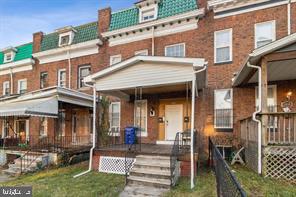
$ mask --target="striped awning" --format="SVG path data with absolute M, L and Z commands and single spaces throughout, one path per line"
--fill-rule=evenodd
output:
M 0 117 L 17 116 L 31 116 L 50 117 L 57 118 L 58 114 L 58 99 L 55 95 L 55 97 L 45 98 L 36 99 L 21 101 L 17 101 L 19 100 L 8 102 L 4 102 L 0 104 Z

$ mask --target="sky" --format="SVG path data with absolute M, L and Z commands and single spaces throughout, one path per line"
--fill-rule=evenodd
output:
M 128 8 L 132 6 L 138 0 L 0 0 L 0 49 L 10 46 L 17 46 L 25 43 L 32 42 L 32 33 L 41 31 L 48 34 L 58 28 L 70 25 L 74 26 L 79 25 L 97 20 L 97 10 L 103 8 L 110 6 L 112 8 L 112 12 Z

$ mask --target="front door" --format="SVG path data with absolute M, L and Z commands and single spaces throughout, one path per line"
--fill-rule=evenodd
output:
M 24 143 L 29 139 L 29 135 L 28 131 L 29 133 L 28 124 L 28 120 L 17 120 L 16 123 L 16 128 L 15 130 L 18 137 L 20 137 L 21 142 Z
M 76 113 L 73 113 L 72 116 L 72 143 L 76 143 L 77 141 L 77 117 Z
M 176 133 L 178 132 L 182 132 L 183 130 L 183 105 L 179 104 L 177 105 L 165 105 L 165 128 L 166 140 L 175 140 Z

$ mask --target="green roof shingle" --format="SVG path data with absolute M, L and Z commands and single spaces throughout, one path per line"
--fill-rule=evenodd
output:
M 163 0 L 159 3 L 158 8 L 158 15 L 157 19 L 159 19 L 180 14 L 194 10 L 198 8 L 196 1 L 197 0 Z M 110 31 L 115 30 L 131 26 L 139 24 L 139 12 L 138 8 L 134 7 L 129 9 L 113 13 L 112 12 L 109 30 Z
M 32 43 L 28 43 L 28 44 L 21 45 L 17 47 L 16 46 L 17 51 L 15 56 L 12 62 L 14 62 L 22 60 L 29 58 L 31 58 L 32 57 L 33 45 Z M 0 52 L 0 65 L 5 64 L 4 61 L 4 56 L 3 52 Z
M 93 40 L 98 38 L 98 35 L 97 22 L 94 22 L 90 23 L 75 27 L 73 28 L 78 31 L 75 33 L 74 38 L 72 44 L 76 44 L 88 41 Z M 41 47 L 41 51 L 44 51 L 52 49 L 58 48 L 59 36 L 60 35 L 56 32 L 55 32 L 46 35 L 45 34 L 42 40 Z

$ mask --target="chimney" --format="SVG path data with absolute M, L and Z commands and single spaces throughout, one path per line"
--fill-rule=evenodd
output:
M 40 52 L 42 39 L 43 37 L 43 32 L 39 31 L 41 32 L 37 32 L 33 34 L 33 53 L 35 53 Z
M 102 9 L 98 11 L 98 33 L 99 35 L 104 32 L 108 31 L 111 20 L 111 8 L 109 7 Z

